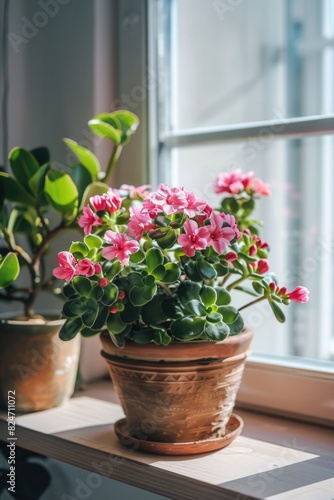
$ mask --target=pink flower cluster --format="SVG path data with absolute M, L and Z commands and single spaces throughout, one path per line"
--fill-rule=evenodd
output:
M 245 174 L 242 173 L 241 169 L 237 169 L 230 173 L 223 173 L 219 174 L 215 182 L 214 187 L 214 192 L 217 194 L 223 193 L 234 194 L 232 195 L 239 194 L 245 191 L 249 194 L 253 194 L 265 196 L 270 196 L 271 194 L 268 184 L 263 183 L 263 181 L 258 178 L 254 178 L 254 172 L 251 171 Z
M 95 274 L 100 274 L 102 270 L 100 263 L 93 263 L 89 258 L 85 258 L 79 261 L 75 259 L 71 252 L 66 251 L 58 252 L 57 262 L 58 266 L 53 270 L 53 274 L 56 278 L 65 280 L 68 282 L 72 280 L 74 276 L 79 275 L 83 275 L 89 277 L 93 276 Z
M 305 287 L 301 286 L 297 286 L 293 291 L 289 292 L 287 292 L 287 288 L 285 287 L 279 287 L 273 282 L 271 282 L 269 286 L 270 286 L 271 291 L 276 294 L 283 298 L 287 298 L 293 301 L 303 303 L 307 302 L 309 299 L 309 290 Z
M 109 189 L 108 192 L 101 195 L 97 195 L 90 197 L 89 202 L 90 204 L 96 212 L 103 211 L 112 214 L 119 210 L 122 204 L 123 198 L 121 198 L 120 194 L 117 190 Z M 88 205 L 83 208 L 83 215 L 78 218 L 78 222 L 79 226 L 83 228 L 85 235 L 91 234 L 93 226 L 98 226 L 103 224 L 103 221 Z
M 204 211 L 207 205 L 207 202 L 196 197 L 194 193 L 186 191 L 184 188 L 179 188 L 177 187 L 171 188 L 166 184 L 160 184 L 155 192 L 149 194 L 143 203 L 143 213 L 149 214 L 153 220 L 159 212 L 163 212 L 167 215 L 171 215 L 176 213 L 183 212 L 189 217 L 193 217 L 198 213 Z

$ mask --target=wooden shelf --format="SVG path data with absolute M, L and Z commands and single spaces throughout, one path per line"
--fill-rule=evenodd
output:
M 16 415 L 16 445 L 123 482 L 175 499 L 185 500 L 222 499 L 257 499 L 268 498 L 276 500 L 292 499 L 305 500 L 334 500 L 334 434 L 332 429 L 240 410 L 235 411 L 244 419 L 245 425 L 243 433 L 230 446 L 214 453 L 185 457 L 166 457 L 141 453 L 121 446 L 113 432 L 113 423 L 124 415 L 118 403 L 109 380 L 89 385 L 84 392 L 79 393 L 66 404 L 58 408 L 32 414 Z M 8 437 L 6 415 L 3 411 L 0 416 L 0 439 L 6 441 Z

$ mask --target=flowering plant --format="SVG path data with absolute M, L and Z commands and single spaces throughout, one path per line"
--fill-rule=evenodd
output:
M 64 293 L 67 299 L 62 312 L 66 320 L 59 335 L 62 340 L 69 340 L 79 333 L 89 337 L 107 328 L 114 343 L 121 348 L 128 341 L 144 344 L 152 342 L 162 346 L 174 341 L 190 341 L 196 339 L 220 341 L 231 335 L 239 334 L 245 327 L 241 312 L 245 307 L 263 300 L 268 301 L 278 321 L 283 322 L 285 318 L 280 305 L 288 305 L 290 301 L 304 302 L 308 301 L 308 291 L 301 286 L 289 293 L 285 287 L 279 287 L 274 274 L 269 272 L 268 245 L 258 235 L 258 222 L 252 218 L 256 197 L 270 195 L 269 187 L 251 173 L 244 174 L 238 170 L 232 173 L 219 175 L 214 186 L 215 192 L 224 194 L 220 210 L 215 210 L 205 201 L 186 189 L 160 184 L 156 191 L 149 192 L 148 186 L 133 187 L 125 184 L 118 190 L 107 188 L 104 193 L 90 197 L 78 221 L 85 234 L 82 241 L 73 242 L 69 250 L 58 253 L 58 265 L 54 270 L 54 276 L 65 280 Z M 235 290 L 252 296 L 251 300 L 239 309 L 232 305 L 232 294 Z M 245 282 L 251 283 L 247 288 Z

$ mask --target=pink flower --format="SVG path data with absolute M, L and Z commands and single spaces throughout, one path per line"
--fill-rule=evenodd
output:
M 187 220 L 184 225 L 185 234 L 181 234 L 178 238 L 178 243 L 181 245 L 182 249 L 187 256 L 191 257 L 195 256 L 196 250 L 201 250 L 205 249 L 208 245 L 208 241 L 210 237 L 210 233 L 206 227 L 202 227 L 198 228 L 198 226 L 196 222 L 192 220 Z
M 95 214 L 94 213 L 89 206 L 84 206 L 83 209 L 83 215 L 81 215 L 78 219 L 78 225 L 84 229 L 85 236 L 91 233 L 92 231 L 92 227 L 95 226 L 103 224 L 103 223 L 102 219 Z
M 119 311 L 118 310 L 116 305 L 112 305 L 110 308 L 110 312 L 111 314 L 115 314 Z
M 267 259 L 259 259 L 257 263 L 256 264 L 255 269 L 258 274 L 266 274 L 269 270 L 269 263 Z
M 95 272 L 96 274 L 100 274 L 102 271 L 102 267 L 100 263 L 95 263 Z
M 134 206 L 130 208 L 130 218 L 128 222 L 128 235 L 137 240 L 142 239 L 143 233 L 156 228 L 156 225 L 152 223 L 150 216 L 147 214 L 143 213 L 140 206 Z
M 196 214 L 195 219 L 201 227 L 203 225 L 204 221 L 210 217 L 213 211 L 213 208 L 208 204 L 206 204 L 206 205 L 202 211 L 204 215 L 197 215 Z
M 246 188 L 248 192 L 264 196 L 269 196 L 271 195 L 271 191 L 269 189 L 269 185 L 264 183 L 261 179 L 257 178 L 253 179 L 251 179 Z
M 118 295 L 118 299 L 121 300 L 123 300 L 124 299 L 126 294 L 125 293 L 123 290 L 120 290 Z
M 235 233 L 235 237 L 238 239 L 240 239 L 242 235 L 241 234 L 238 227 L 234 216 L 230 214 L 227 214 L 223 212 L 223 213 L 220 214 L 225 222 L 233 229 Z
M 183 189 L 179 188 L 171 188 L 166 184 L 159 184 L 157 190 L 149 195 L 147 199 L 150 200 L 168 215 L 179 212 L 183 211 L 184 208 L 187 207 L 187 201 L 186 194 Z
M 160 211 L 161 211 L 161 207 L 157 205 L 148 197 L 143 201 L 141 213 L 145 215 L 149 215 L 150 219 L 155 219 Z
M 304 303 L 308 301 L 309 299 L 309 290 L 306 288 L 302 286 L 297 286 L 293 291 L 286 294 L 286 296 L 292 300 L 292 301 Z
M 234 262 L 232 261 L 237 260 L 238 257 L 236 253 L 232 251 L 231 251 L 224 255 L 224 256 L 227 262 Z
M 118 258 L 120 262 L 124 265 L 128 265 L 130 255 L 137 252 L 139 250 L 139 246 L 138 242 L 133 240 L 129 240 L 125 234 L 121 233 L 117 233 L 111 230 L 107 230 L 103 238 L 112 245 L 102 249 L 102 255 L 107 259 L 113 260 L 114 258 Z
M 75 274 L 78 275 L 83 275 L 89 277 L 93 276 L 95 273 L 95 265 L 89 258 L 85 258 L 78 262 L 78 263 L 75 269 Z
M 71 281 L 75 274 L 75 268 L 76 260 L 70 252 L 66 251 L 58 252 L 57 261 L 58 266 L 53 271 L 53 276 L 59 279 L 63 279 L 67 281 L 67 282 Z
M 186 207 L 184 209 L 184 213 L 188 215 L 189 217 L 193 217 L 197 214 L 203 212 L 207 205 L 207 202 L 201 199 L 197 198 L 195 194 L 191 192 L 184 191 L 186 195 L 186 199 L 187 203 Z
M 223 193 L 236 194 L 240 194 L 246 187 L 254 174 L 253 172 L 249 172 L 246 174 L 242 173 L 241 169 L 236 169 L 235 171 L 228 173 L 229 172 L 224 172 L 218 175 L 214 185 L 214 192 L 217 194 Z
M 121 208 L 122 203 L 123 199 L 117 190 L 109 189 L 108 192 L 101 195 L 95 195 L 89 199 L 90 203 L 95 211 L 106 211 L 111 214 L 115 212 Z
M 214 212 L 210 215 L 210 225 L 203 226 L 209 230 L 210 234 L 209 244 L 211 245 L 218 254 L 223 254 L 224 251 L 236 235 L 234 230 L 230 227 L 222 227 L 224 223 L 224 220 L 222 216 Z
M 149 194 L 149 189 L 151 186 L 146 184 L 136 187 L 132 185 L 122 184 L 120 188 L 121 190 L 125 190 L 129 192 L 129 195 L 131 199 L 136 200 L 142 200 L 146 198 Z

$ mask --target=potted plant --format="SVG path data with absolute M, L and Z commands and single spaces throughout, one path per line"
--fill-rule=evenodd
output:
M 101 333 L 103 353 L 126 417 L 115 424 L 116 434 L 126 443 L 135 442 L 140 449 L 160 453 L 174 454 L 195 453 L 222 448 L 241 431 L 242 423 L 232 412 L 246 357 L 249 353 L 253 332 L 245 326 L 242 311 L 246 307 L 264 300 L 268 301 L 276 318 L 281 322 L 285 320 L 281 305 L 288 305 L 290 301 L 304 302 L 308 301 L 308 291 L 302 286 L 290 292 L 278 285 L 275 275 L 269 271 L 268 246 L 258 235 L 258 222 L 252 218 L 256 198 L 270 194 L 268 187 L 251 173 L 244 174 L 240 170 L 218 176 L 214 191 L 224 194 L 220 209 L 216 211 L 205 201 L 183 188 L 160 184 L 156 191 L 149 192 L 146 187 L 121 186 L 120 190 L 111 189 L 100 195 L 90 197 L 78 221 L 85 234 L 84 238 L 71 244 L 69 250 L 60 252 L 54 275 L 65 280 L 64 293 L 67 298 L 62 313 L 66 320 L 60 332 L 60 338 L 65 341 L 72 339 L 80 332 L 84 337 Z M 251 296 L 248 302 L 238 309 L 234 304 L 234 292 Z
M 95 116 L 89 123 L 93 131 L 103 137 L 108 136 L 115 144 L 106 172 L 102 171 L 99 161 L 93 153 L 71 139 L 63 139 L 78 160 L 68 169 L 53 168 L 48 150 L 44 147 L 30 151 L 17 147 L 11 150 L 9 157 L 11 173 L 0 172 L 0 299 L 4 304 L 17 303 L 21 306 L 17 314 L 12 313 L 0 318 L 0 385 L 3 402 L 7 401 L 8 391 L 15 391 L 16 410 L 31 411 L 45 409 L 59 404 L 72 394 L 77 372 L 80 342 L 78 338 L 67 344 L 60 341 L 58 335 L 59 330 L 64 321 L 60 316 L 59 310 L 52 314 L 35 311 L 36 300 L 44 291 L 59 295 L 59 290 L 52 275 L 47 275 L 46 258 L 57 238 L 66 231 L 80 228 L 77 224 L 76 219 L 87 197 L 105 190 L 113 168 L 122 149 L 138 126 L 138 117 L 127 111 L 116 111 L 105 118 L 104 114 Z

